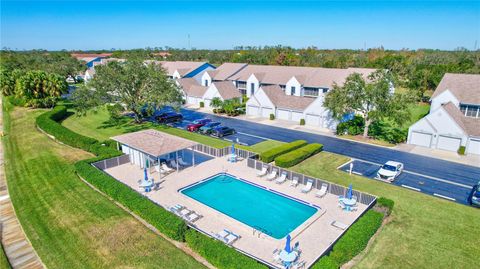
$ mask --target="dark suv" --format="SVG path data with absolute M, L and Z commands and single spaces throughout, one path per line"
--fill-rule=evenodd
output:
M 212 136 L 219 137 L 223 137 L 229 135 L 235 134 L 237 132 L 232 128 L 224 126 L 221 126 L 216 128 L 211 132 Z
M 471 204 L 474 206 L 480 207 L 480 182 L 479 180 L 478 184 L 473 187 L 472 191 Z
M 181 114 L 174 112 L 166 112 L 168 113 L 163 113 L 156 116 L 155 117 L 156 121 L 159 123 L 166 124 L 171 123 L 178 122 L 183 120 L 183 116 Z

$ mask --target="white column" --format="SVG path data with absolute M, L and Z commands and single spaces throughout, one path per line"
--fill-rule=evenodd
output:
M 178 151 L 176 151 L 176 167 L 177 173 L 179 171 L 178 158 Z
M 193 145 L 192 150 L 192 166 L 195 166 L 195 149 Z

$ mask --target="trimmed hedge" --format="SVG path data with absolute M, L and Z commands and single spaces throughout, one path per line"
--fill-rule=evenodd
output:
M 457 151 L 458 154 L 461 155 L 465 155 L 465 153 L 466 147 L 464 146 L 460 146 L 458 150 Z
M 381 197 L 377 199 L 376 204 L 377 206 L 386 208 L 387 210 L 386 215 L 390 215 L 390 214 L 393 209 L 394 205 L 394 201 L 390 199 L 388 199 L 384 197 Z
M 313 155 L 323 150 L 323 144 L 313 143 L 297 149 L 287 153 L 279 156 L 275 158 L 275 165 L 285 168 L 291 167 L 299 163 Z
M 102 156 L 104 158 L 108 158 L 120 155 L 122 154 L 115 149 L 104 145 L 98 141 L 95 139 L 78 134 L 63 126 L 58 122 L 64 119 L 68 116 L 67 109 L 65 106 L 56 106 L 54 109 L 41 115 L 36 118 L 36 125 L 45 132 L 53 136 L 57 140 L 72 147 L 79 148 L 92 153 L 98 156 Z M 109 144 L 109 142 L 104 142 L 103 144 Z
M 232 248 L 227 247 L 224 243 L 209 237 L 194 230 L 188 229 L 185 235 L 185 240 L 189 247 L 197 252 L 213 265 L 218 268 L 232 269 L 243 268 L 248 269 L 269 268 L 244 255 Z
M 271 162 L 277 157 L 281 155 L 301 147 L 307 144 L 308 143 L 304 140 L 297 140 L 292 142 L 276 147 L 264 152 L 260 155 L 260 160 L 266 163 L 270 163 Z
M 155 227 L 161 232 L 171 238 L 180 241 L 184 241 L 185 237 L 184 236 L 187 229 L 185 222 L 173 214 L 159 206 L 132 189 L 92 166 L 87 159 L 87 161 L 80 161 L 75 164 L 76 171 L 81 177 L 101 191 L 139 216 Z
M 311 267 L 317 269 L 324 268 L 338 268 L 345 263 L 357 255 L 367 246 L 368 242 L 381 225 L 384 215 L 371 209 L 358 219 L 335 244 L 328 256 L 324 256 Z

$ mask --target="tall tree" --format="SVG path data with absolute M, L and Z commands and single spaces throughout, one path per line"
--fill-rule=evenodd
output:
M 361 74 L 355 73 L 349 76 L 343 85 L 344 86 L 334 85 L 333 90 L 327 94 L 324 105 L 330 110 L 335 118 L 340 119 L 347 113 L 354 113 L 362 115 L 365 120 L 365 126 L 363 136 L 367 137 L 370 124 L 374 121 L 383 119 L 388 117 L 400 123 L 408 119 L 410 115 L 407 107 L 413 100 L 411 96 L 407 94 L 391 93 L 391 79 L 389 73 L 383 70 L 380 70 L 373 73 L 369 76 L 368 81 L 363 78 Z
M 94 106 L 109 103 L 119 103 L 123 105 L 134 114 L 135 121 L 138 123 L 142 121 L 142 115 L 146 113 L 151 114 L 154 110 L 162 107 L 166 105 L 178 106 L 182 100 L 182 95 L 175 83 L 167 77 L 165 70 L 160 65 L 150 64 L 145 64 L 141 61 L 137 60 L 130 60 L 124 63 L 111 62 L 106 65 L 95 67 L 96 73 L 94 79 L 87 84 L 86 87 L 79 88 L 74 94 L 73 99 L 79 106 L 80 113 L 85 113 L 86 109 L 92 108 Z
M 15 91 L 16 96 L 25 99 L 27 106 L 38 107 L 53 107 L 62 95 L 68 91 L 68 86 L 64 78 L 57 74 L 51 73 L 47 73 L 43 71 L 28 71 L 16 80 Z

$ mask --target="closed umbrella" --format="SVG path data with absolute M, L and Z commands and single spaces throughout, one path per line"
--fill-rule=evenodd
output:
M 291 251 L 291 245 L 290 247 L 291 243 L 291 238 L 289 234 L 288 234 L 286 238 L 286 244 L 284 250 L 288 253 L 292 252 Z
M 351 199 L 352 197 L 352 192 L 353 192 L 352 188 L 352 184 L 350 184 L 348 189 L 347 192 L 347 199 Z

